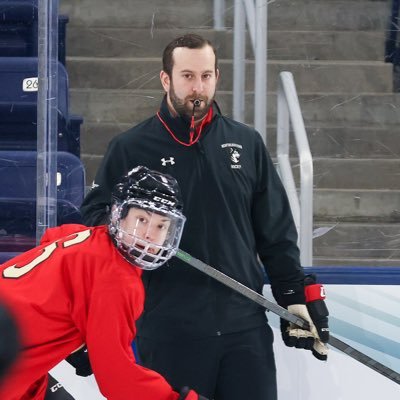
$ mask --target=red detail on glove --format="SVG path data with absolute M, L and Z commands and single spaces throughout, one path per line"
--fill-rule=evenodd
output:
M 324 300 L 326 296 L 324 286 L 321 284 L 311 284 L 313 285 L 309 285 L 305 286 L 305 293 L 306 301 L 307 303 L 312 302 L 318 300 Z

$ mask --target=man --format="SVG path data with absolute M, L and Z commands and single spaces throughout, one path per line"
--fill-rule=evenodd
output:
M 135 322 L 142 312 L 145 293 L 141 279 L 142 270 L 154 270 L 174 255 L 178 247 L 185 220 L 181 211 L 182 207 L 179 188 L 174 178 L 137 166 L 115 186 L 111 207 L 110 225 L 90 228 L 80 225 L 65 225 L 47 230 L 39 246 L 7 262 L 0 267 L 0 293 L 12 308 L 21 332 L 22 350 L 19 358 L 0 388 L 0 399 L 5 400 L 29 399 L 44 400 L 48 384 L 48 371 L 70 354 L 86 345 L 89 352 L 91 365 L 101 392 L 109 400 L 139 399 L 144 400 L 207 400 L 185 387 L 180 394 L 174 391 L 161 375 L 136 364 L 131 345 L 136 332 Z
M 109 193 L 116 179 L 133 165 L 139 163 L 167 172 L 176 178 L 182 190 L 187 220 L 180 247 L 261 294 L 266 270 L 276 299 L 282 305 L 309 319 L 304 294 L 304 274 L 299 262 L 296 231 L 286 194 L 260 136 L 255 130 L 222 115 L 214 99 L 219 75 L 216 53 L 210 42 L 197 35 L 189 34 L 173 40 L 165 49 L 160 79 L 166 95 L 157 114 L 112 140 L 97 173 L 93 187 L 84 201 L 81 210 L 86 224 L 98 224 L 104 222 L 107 215 Z M 174 384 L 186 382 L 208 397 L 217 400 L 233 399 L 274 400 L 277 395 L 272 329 L 268 326 L 264 309 L 178 260 L 173 259 L 167 262 L 171 268 L 142 274 L 147 294 L 144 313 L 138 328 L 138 349 L 143 364 L 163 374 Z M 313 326 L 313 333 L 282 324 L 283 337 L 287 345 L 311 349 L 318 358 L 326 359 L 327 349 Z M 327 342 L 327 318 L 325 314 L 323 340 Z

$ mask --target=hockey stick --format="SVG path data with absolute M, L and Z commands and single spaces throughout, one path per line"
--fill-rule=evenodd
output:
M 301 318 L 289 312 L 284 308 L 270 301 L 263 296 L 211 266 L 193 257 L 179 248 L 175 256 L 181 260 L 241 294 L 260 305 L 267 310 L 273 312 L 281 318 L 287 321 L 295 324 L 301 328 L 309 330 L 309 323 Z M 370 368 L 389 379 L 400 385 L 400 374 L 375 360 L 346 343 L 331 335 L 330 334 L 329 344 L 364 365 Z

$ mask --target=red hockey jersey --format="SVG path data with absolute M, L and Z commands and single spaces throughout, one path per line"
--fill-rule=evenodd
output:
M 84 344 L 87 346 L 93 371 L 102 394 L 109 400 L 175 400 L 179 397 L 160 374 L 136 364 L 131 344 L 135 336 L 135 322 L 143 311 L 144 293 L 140 269 L 133 266 L 122 257 L 112 242 L 105 226 L 90 228 L 80 225 L 65 225 L 60 227 L 47 229 L 40 246 L 20 255 L 0 266 L 0 293 L 11 306 L 21 330 L 23 348 L 20 357 L 0 389 L 0 400 L 28 399 L 43 400 L 43 388 L 35 388 L 35 382 L 40 382 L 50 369 Z

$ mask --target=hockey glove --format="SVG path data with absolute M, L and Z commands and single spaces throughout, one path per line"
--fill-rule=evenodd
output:
M 80 349 L 69 355 L 65 360 L 74 367 L 77 375 L 81 376 L 86 377 L 93 374 L 89 358 L 88 352 L 86 346 L 85 346 Z
M 329 342 L 328 311 L 323 300 L 325 296 L 322 285 L 316 284 L 314 276 L 309 275 L 305 279 L 305 291 L 307 306 L 302 304 L 294 304 L 287 307 L 289 312 L 300 317 L 309 322 L 310 326 L 310 331 L 302 329 L 293 324 L 281 319 L 281 331 L 283 340 L 287 346 L 311 350 L 313 355 L 318 359 L 323 361 L 327 360 L 328 348 L 325 343 Z
M 329 312 L 326 305 L 324 301 L 326 296 L 325 291 L 323 285 L 316 283 L 316 278 L 313 274 L 311 275 L 307 275 L 304 280 L 305 288 L 306 305 L 312 320 L 316 327 L 320 340 L 324 343 L 329 343 L 329 329 L 328 320 Z
M 178 400 L 208 400 L 208 399 L 204 397 L 197 394 L 194 390 L 190 390 L 188 387 L 184 387 L 181 391 Z

